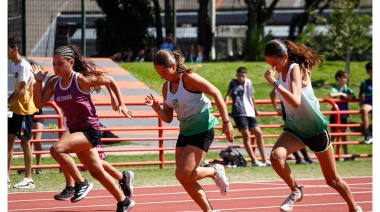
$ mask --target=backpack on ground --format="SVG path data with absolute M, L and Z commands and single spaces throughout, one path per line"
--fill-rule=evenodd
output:
M 227 149 L 221 151 L 219 155 L 220 155 L 221 158 L 223 158 L 225 166 L 226 165 L 235 165 L 239 167 L 244 167 L 247 165 L 247 161 L 239 151 L 232 147 L 225 148 Z

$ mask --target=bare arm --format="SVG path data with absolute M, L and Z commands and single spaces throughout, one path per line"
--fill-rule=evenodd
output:
M 118 103 L 117 108 L 118 112 L 123 114 L 127 117 L 131 119 L 132 119 L 133 115 L 132 111 L 126 108 L 123 97 L 121 93 L 121 91 L 117 83 L 113 77 L 107 75 L 100 77 L 93 76 L 87 77 L 86 77 L 81 74 L 78 77 L 78 83 L 81 89 L 85 90 L 90 90 L 91 87 L 94 87 L 103 85 L 108 86 L 113 94 L 109 93 L 112 95 L 114 94 L 116 97 L 117 103 Z
M 230 142 L 234 142 L 234 134 L 233 127 L 229 119 L 228 113 L 224 100 L 220 91 L 216 87 L 206 80 L 197 74 L 195 73 L 191 73 L 193 74 L 184 74 L 184 78 L 183 79 L 185 83 L 187 89 L 193 91 L 199 91 L 208 95 L 212 96 L 214 99 L 221 117 L 223 124 L 222 130 L 225 134 L 227 138 Z
M 20 90 L 15 96 L 15 92 L 12 93 L 8 98 L 8 106 L 11 106 L 16 103 L 19 99 L 25 95 L 26 89 L 26 84 L 23 80 L 21 83 L 20 81 Z
M 160 119 L 167 123 L 171 123 L 173 119 L 173 109 L 166 104 L 165 101 L 167 97 L 167 83 L 166 81 L 162 87 L 162 92 L 164 104 L 163 102 L 163 107 L 161 110 L 160 104 L 156 98 L 151 94 L 146 96 L 145 100 L 145 104 L 152 107 L 152 108 L 157 114 Z
M 288 90 L 280 84 L 276 89 L 282 95 L 286 102 L 287 102 L 292 106 L 296 108 L 301 104 L 301 100 L 302 82 L 302 78 L 301 71 L 298 66 L 294 66 L 291 72 L 291 77 L 290 75 L 291 82 L 291 86 L 290 90 Z M 268 70 L 266 71 L 264 76 L 270 85 L 274 86 L 273 85 L 275 81 L 275 74 L 273 68 L 272 70 Z M 310 77 L 307 79 L 310 80 Z

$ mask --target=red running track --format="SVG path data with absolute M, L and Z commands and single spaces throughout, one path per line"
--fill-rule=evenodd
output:
M 279 211 L 279 206 L 290 193 L 289 189 L 283 181 L 269 181 L 265 182 L 253 182 L 231 183 L 229 193 L 225 196 L 221 195 L 216 185 L 202 185 L 210 201 L 214 208 L 223 211 Z M 8 211 L 100 211 L 104 212 L 109 211 L 116 211 L 116 203 L 114 199 L 107 190 L 101 189 L 90 191 L 86 198 L 76 203 L 72 203 L 69 201 L 55 201 L 52 196 L 58 192 L 34 192 L 12 193 L 8 194 Z M 181 186 L 156 186 L 154 187 L 135 187 L 133 198 L 136 204 L 132 211 L 135 212 L 140 212 L 152 211 L 156 212 L 201 211 L 199 207 L 194 203 Z M 306 180 L 297 180 L 297 183 L 304 186 L 304 199 L 295 205 L 293 212 L 324 212 L 328 211 L 339 212 L 347 212 L 348 208 L 345 202 L 335 190 L 327 186 L 324 179 L 310 179 Z M 363 211 L 372 211 L 372 184 L 372 177 L 357 177 L 353 178 L 343 178 L 349 185 L 354 196 L 356 202 L 362 207 Z

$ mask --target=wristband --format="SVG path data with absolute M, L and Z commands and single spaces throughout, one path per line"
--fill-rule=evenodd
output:
M 277 88 L 280 84 L 280 81 L 278 80 L 276 80 L 273 85 L 275 87 L 273 88 Z
M 160 106 L 157 110 L 154 111 L 156 111 L 160 110 Z
M 226 124 L 230 122 L 230 120 L 223 122 L 223 124 Z

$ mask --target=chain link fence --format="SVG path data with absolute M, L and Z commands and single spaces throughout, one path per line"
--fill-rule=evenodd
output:
M 72 44 L 82 47 L 82 36 L 85 36 L 85 50 L 86 56 L 93 56 L 97 55 L 95 46 L 96 38 L 95 20 L 105 17 L 95 0 L 13 0 L 8 2 L 8 36 L 14 36 L 20 38 L 22 42 L 22 55 L 48 57 L 52 56 L 53 50 L 60 45 Z M 215 0 L 216 16 L 216 50 L 224 54 L 230 54 L 231 49 L 235 49 L 242 45 L 242 41 L 245 37 L 245 33 L 247 20 L 247 7 L 244 0 Z M 199 1 L 170 0 L 159 0 L 161 12 L 162 21 L 165 21 L 164 15 L 165 1 L 173 5 L 176 9 L 176 42 L 180 45 L 187 45 L 190 43 L 196 43 L 197 35 L 197 13 L 199 9 Z M 266 30 L 272 32 L 278 37 L 285 37 L 288 30 L 288 25 L 294 12 L 303 10 L 305 0 L 284 0 L 278 2 L 276 6 L 276 12 L 273 17 L 266 26 Z M 85 31 L 82 30 L 82 3 L 86 14 L 86 24 Z M 372 7 L 372 0 L 364 0 L 361 4 L 365 7 Z M 271 0 L 265 1 L 269 7 Z M 147 30 L 154 31 L 154 26 Z

